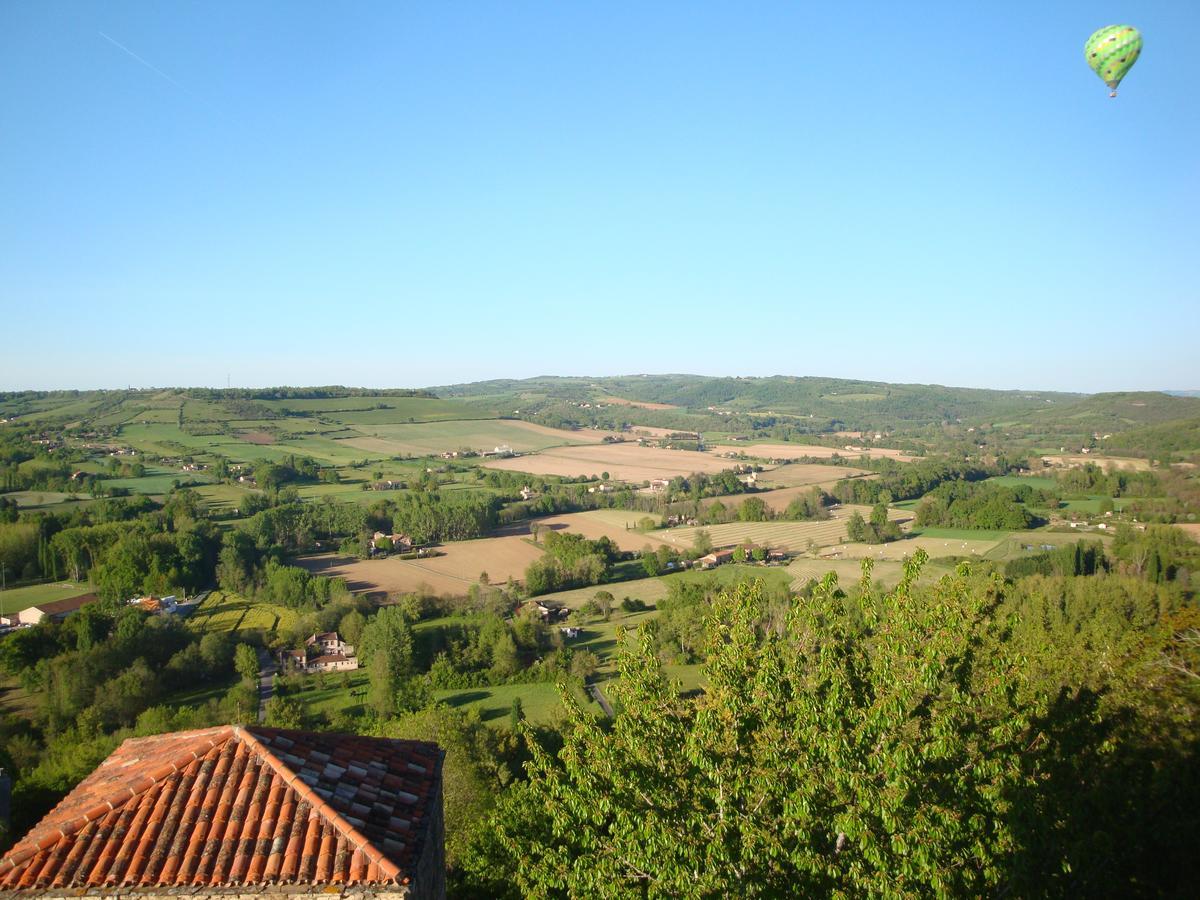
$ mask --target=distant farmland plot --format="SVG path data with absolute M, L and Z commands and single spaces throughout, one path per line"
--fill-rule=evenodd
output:
M 601 396 L 596 398 L 596 402 L 614 405 L 630 406 L 635 407 L 653 410 L 662 410 L 675 409 L 679 407 L 670 404 L 638 401 L 612 396 Z
M 629 551 L 641 550 L 646 544 L 656 546 L 664 542 L 660 535 L 666 533 L 658 530 L 642 533 L 632 529 L 640 519 L 648 517 L 659 523 L 661 517 L 656 514 L 614 509 L 606 509 L 544 517 L 538 520 L 539 524 L 554 530 L 564 530 L 582 535 L 590 540 L 608 537 L 622 550 Z
M 710 474 L 734 467 L 734 461 L 721 459 L 711 454 L 689 451 L 642 447 L 632 443 L 617 443 L 572 447 L 557 447 L 532 455 L 486 463 L 486 467 L 544 475 L 555 475 L 571 477 L 610 474 L 611 478 L 636 484 L 649 480 L 701 472 Z
M 16 502 L 19 507 L 26 509 L 53 506 L 66 502 L 92 499 L 91 495 L 86 493 L 68 493 L 52 491 L 30 490 L 32 491 L 17 491 L 6 493 L 5 497 Z
M 830 571 L 837 575 L 839 584 L 844 587 L 857 583 L 861 575 L 862 560 L 855 558 L 824 559 L 807 557 L 800 557 L 789 563 L 787 571 L 792 577 L 793 588 L 797 590 L 813 580 L 821 581 Z M 902 576 L 902 566 L 899 561 L 891 560 L 876 561 L 872 573 L 872 580 L 882 580 L 888 587 L 897 584 Z M 944 571 L 939 569 L 935 573 L 927 570 L 926 575 L 940 575 Z
M 411 424 L 369 424 L 357 426 L 357 430 L 364 433 L 364 437 L 344 439 L 338 442 L 347 446 L 390 455 L 428 455 L 467 448 L 478 451 L 490 451 L 499 446 L 506 446 L 517 452 L 525 453 L 559 445 L 599 442 L 607 432 L 586 430 L 572 431 L 551 428 L 517 420 L 482 419 L 478 420 L 434 422 Z
M 500 584 L 510 578 L 521 580 L 528 565 L 541 557 L 542 551 L 528 539 L 514 535 L 447 543 L 438 548 L 446 555 L 428 558 L 405 560 L 394 556 L 386 559 L 364 560 L 332 554 L 325 554 L 300 558 L 295 562 L 315 574 L 344 578 L 354 592 L 384 592 L 389 594 L 429 590 L 438 595 L 463 596 L 478 579 L 485 570 L 491 582 Z
M 788 488 L 818 485 L 831 485 L 842 479 L 853 477 L 874 477 L 873 473 L 869 473 L 862 469 L 831 465 L 794 463 L 771 468 L 758 474 L 757 479 L 759 487 L 769 487 Z
M 852 559 L 871 558 L 877 560 L 900 560 L 914 555 L 918 549 L 924 549 L 931 558 L 955 556 L 990 558 L 989 553 L 1008 537 L 1004 534 L 999 538 L 989 536 L 989 532 L 980 532 L 976 538 L 961 539 L 949 536 L 931 536 L 924 534 L 917 536 L 908 536 L 900 540 L 884 544 L 838 543 L 827 549 L 843 558 Z
M 1007 475 L 1003 476 L 995 476 L 987 479 L 987 483 L 1012 488 L 1024 485 L 1037 490 L 1048 490 L 1052 491 L 1057 489 L 1057 482 L 1054 478 L 1038 476 L 1020 476 Z
M 671 529 L 658 534 L 667 542 L 679 548 L 690 547 L 694 542 L 696 534 L 702 528 L 708 532 L 715 547 L 730 546 L 748 541 L 773 548 L 781 548 L 796 552 L 805 550 L 811 540 L 818 548 L 844 542 L 846 537 L 846 523 L 855 510 L 867 518 L 872 510 L 866 506 L 845 505 L 832 511 L 832 518 L 824 521 L 806 521 L 740 522 L 717 525 Z M 912 518 L 909 513 L 899 510 L 889 510 L 890 517 L 898 522 Z
M 1149 471 L 1151 467 L 1148 459 L 1124 457 L 1107 457 L 1094 454 L 1084 455 L 1060 455 L 1056 454 L 1044 457 L 1052 466 L 1061 467 L 1078 467 L 1091 463 L 1106 471 L 1122 470 L 1129 471 Z
M 578 609 L 594 597 L 597 592 L 605 590 L 613 594 L 619 604 L 621 600 L 627 597 L 640 600 L 651 607 L 668 594 L 667 583 L 663 577 L 642 579 L 631 581 L 599 585 L 542 595 L 539 599 L 561 603 L 571 609 Z M 614 619 L 624 618 L 626 614 L 619 610 L 614 610 Z
M 210 482 L 211 478 L 203 473 L 185 472 L 175 469 L 147 466 L 145 476 L 138 478 L 126 478 L 106 479 L 103 484 L 107 487 L 120 488 L 139 494 L 165 494 L 171 492 L 175 481 L 183 483 L 191 481 Z
M 728 446 L 723 446 L 710 452 L 723 453 L 733 449 L 743 452 L 748 456 L 782 459 L 794 459 L 806 457 L 817 458 L 830 458 L 836 455 L 849 459 L 856 459 L 862 456 L 873 457 L 885 457 L 901 460 L 912 459 L 899 450 L 886 448 L 866 448 L 855 450 L 849 450 L 818 445 L 808 445 L 792 443 L 751 443 L 739 442 Z
M 317 399 L 294 399 L 271 401 L 259 401 L 264 405 L 277 411 L 290 410 L 332 421 L 350 424 L 380 424 L 405 422 L 412 420 L 419 422 L 492 417 L 497 413 L 496 404 L 471 400 L 449 400 L 425 398 L 385 396 L 352 397 Z

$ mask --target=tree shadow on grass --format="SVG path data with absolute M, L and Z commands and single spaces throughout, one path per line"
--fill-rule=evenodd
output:
M 484 700 L 492 696 L 490 692 L 477 690 L 475 691 L 467 691 L 444 698 L 442 702 L 451 707 L 457 707 Z

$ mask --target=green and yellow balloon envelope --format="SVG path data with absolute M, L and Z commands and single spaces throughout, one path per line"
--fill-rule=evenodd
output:
M 1110 97 L 1115 97 L 1118 85 L 1127 74 L 1139 57 L 1142 47 L 1142 38 L 1137 29 L 1126 25 L 1113 25 L 1099 29 L 1090 36 L 1085 45 L 1085 53 L 1088 64 L 1096 74 L 1104 80 L 1111 90 Z

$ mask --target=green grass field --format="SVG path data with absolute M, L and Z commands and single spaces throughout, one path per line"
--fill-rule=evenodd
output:
M 76 597 L 90 592 L 91 588 L 86 582 L 78 583 L 57 582 L 53 583 L 8 589 L 0 592 L 0 614 L 11 614 L 35 605 Z
M 539 682 L 436 691 L 434 695 L 435 700 L 457 709 L 477 709 L 485 723 L 506 726 L 514 698 L 520 697 L 525 718 L 535 724 L 547 724 L 559 718 L 565 713 L 555 684 Z M 305 717 L 311 721 L 320 716 L 332 716 L 340 713 L 359 714 L 365 710 L 365 692 L 369 687 L 369 676 L 364 670 L 348 673 L 332 673 L 325 676 L 305 676 L 301 690 L 287 694 L 302 704 Z M 581 694 L 578 700 L 585 702 Z
M 1024 485 L 1041 490 L 1054 490 L 1058 487 L 1056 480 L 1050 477 L 1036 476 L 1017 476 L 1007 475 L 988 478 L 987 483 L 1009 487 Z
M 125 478 L 107 479 L 104 483 L 106 487 L 121 488 L 137 494 L 157 495 L 169 493 L 176 482 L 183 484 L 190 482 L 211 482 L 211 477 L 201 472 L 185 472 L 178 469 L 151 466 L 146 468 L 146 474 L 138 478 Z
M 948 540 L 973 541 L 1002 540 L 1010 536 L 1013 532 L 981 529 L 943 528 L 929 527 L 931 528 L 913 529 L 912 536 Z
M 322 399 L 295 399 L 272 401 L 260 401 L 263 406 L 281 412 L 288 410 L 305 414 L 305 420 L 321 419 L 349 424 L 370 424 L 441 421 L 455 419 L 490 418 L 506 410 L 493 403 L 476 400 L 440 399 L 382 396 L 354 397 Z
M 562 704 L 557 685 L 551 683 L 531 683 L 527 684 L 513 684 L 456 690 L 439 691 L 434 694 L 437 700 L 453 708 L 478 710 L 482 719 L 489 724 L 507 727 L 514 698 L 520 698 L 525 719 L 534 724 L 549 724 L 563 717 L 567 709 Z M 585 709 L 590 709 L 599 714 L 598 706 L 580 696 L 579 700 Z
M 7 493 L 3 495 L 8 499 L 16 502 L 21 509 L 25 510 L 53 508 L 65 504 L 92 500 L 91 494 L 81 493 L 68 493 L 52 491 L 16 491 Z
M 451 421 L 410 424 L 363 424 L 356 427 L 368 437 L 350 440 L 360 457 L 367 450 L 388 455 L 408 454 L 418 456 L 465 448 L 481 451 L 504 445 L 517 452 L 530 452 L 568 444 L 598 443 L 600 437 L 586 432 L 561 432 L 529 426 L 521 421 L 493 420 Z
M 1090 515 L 1100 515 L 1100 505 L 1106 499 L 1111 500 L 1114 510 L 1118 512 L 1134 501 L 1129 499 L 1121 498 L 1109 498 L 1099 495 L 1093 495 L 1083 499 L 1070 499 L 1062 501 L 1059 511 L 1067 511 Z
M 32 718 L 38 707 L 37 697 L 25 690 L 15 676 L 3 675 L 0 678 L 0 714 L 9 715 L 22 718 Z

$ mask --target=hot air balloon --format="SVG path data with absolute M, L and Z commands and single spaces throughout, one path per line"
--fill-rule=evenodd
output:
M 1110 97 L 1116 98 L 1118 85 L 1127 74 L 1139 57 L 1142 47 L 1142 38 L 1137 29 L 1127 25 L 1114 25 L 1102 28 L 1093 33 L 1085 43 L 1085 56 L 1090 67 L 1111 89 Z

